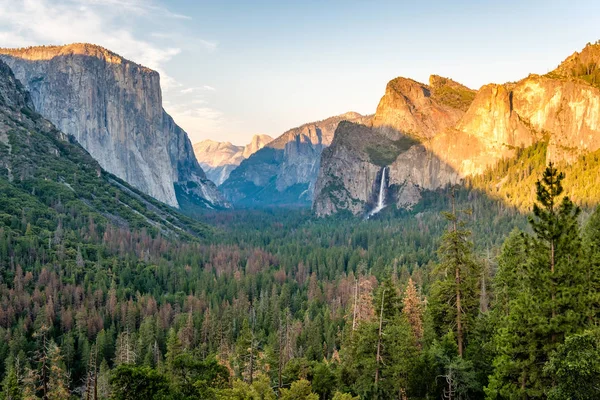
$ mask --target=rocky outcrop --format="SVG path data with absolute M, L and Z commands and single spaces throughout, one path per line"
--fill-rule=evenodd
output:
M 462 110 L 441 102 L 434 94 L 432 87 L 409 79 L 396 78 L 388 84 L 371 123 L 363 124 L 339 124 L 332 145 L 323 154 L 315 192 L 313 207 L 317 215 L 328 215 L 343 210 L 348 210 L 354 214 L 364 213 L 373 207 L 380 181 L 382 168 L 389 167 L 387 183 L 390 187 L 387 200 L 392 201 L 401 207 L 409 207 L 418 202 L 422 189 L 434 189 L 459 179 L 458 173 L 428 150 L 426 144 L 440 131 L 445 130 L 457 123 L 464 114 Z M 450 94 L 460 91 L 470 94 L 471 90 L 450 80 L 432 76 L 438 95 L 443 88 Z
M 90 222 L 93 226 L 107 228 L 110 223 L 114 228 L 141 231 L 153 236 L 159 234 L 174 239 L 206 236 L 211 231 L 209 227 L 182 214 L 133 188 L 125 182 L 104 171 L 98 163 L 73 137 L 58 130 L 52 123 L 36 112 L 30 95 L 5 63 L 0 60 L 0 183 L 1 211 L 3 218 L 17 215 L 30 221 L 32 226 L 51 228 L 55 222 L 61 219 L 61 215 L 77 212 L 77 218 Z
M 374 134 L 374 130 L 370 127 L 362 124 L 343 121 L 339 125 L 336 131 L 332 145 L 323 151 L 315 192 L 314 209 L 318 215 L 328 215 L 345 209 L 355 214 L 363 212 L 366 204 L 374 191 L 375 184 L 381 167 L 373 163 L 363 143 L 367 142 L 384 146 L 390 142 L 386 136 Z
M 319 169 L 322 150 L 331 144 L 336 128 L 341 121 L 367 121 L 370 117 L 364 117 L 357 113 L 350 112 L 321 121 L 309 123 L 290 130 L 280 136 L 242 162 L 239 167 L 232 171 L 229 177 L 220 187 L 226 197 L 233 203 L 242 206 L 259 206 L 301 204 L 310 204 L 312 199 Z
M 31 94 L 35 109 L 64 132 L 73 136 L 99 163 L 103 168 L 142 191 L 163 202 L 178 208 L 184 197 L 186 203 L 209 207 L 226 207 L 227 203 L 213 183 L 208 180 L 194 156 L 192 147 L 187 135 L 163 109 L 159 73 L 134 63 L 98 46 L 86 44 L 74 44 L 65 46 L 46 46 L 23 49 L 0 49 L 0 59 L 6 62 Z
M 217 185 L 221 185 L 229 176 L 232 171 L 243 161 L 262 148 L 267 144 L 273 140 L 270 136 L 262 134 L 260 135 L 254 135 L 249 143 L 244 146 L 240 146 L 234 145 L 229 142 L 219 142 L 208 139 L 197 143 L 193 146 L 196 157 L 208 178 Z
M 514 157 L 518 149 L 528 147 L 540 141 L 548 141 L 547 161 L 572 161 L 584 153 L 600 149 L 600 79 L 596 83 L 596 66 L 600 64 L 600 44 L 587 46 L 583 51 L 570 57 L 554 71 L 544 76 L 532 75 L 516 83 L 485 85 L 476 93 L 449 79 L 432 75 L 429 86 L 405 78 L 396 78 L 389 83 L 377 109 L 372 125 L 359 128 L 341 125 L 331 148 L 324 152 L 313 207 L 318 215 L 327 215 L 344 209 L 358 215 L 368 210 L 378 176 L 375 171 L 389 165 L 390 195 L 398 207 L 410 207 L 418 201 L 422 190 L 433 190 L 458 181 L 468 176 L 480 174 L 503 159 Z M 348 140 L 337 140 L 338 135 Z M 414 143 L 405 142 L 410 138 Z M 360 166 L 349 167 L 354 163 Z
M 396 78 L 388 83 L 385 93 L 380 101 L 373 119 L 373 126 L 380 128 L 382 132 L 392 138 L 397 138 L 399 133 L 426 140 L 431 138 L 448 127 L 454 126 L 463 115 L 463 111 L 441 102 L 433 96 L 431 87 L 406 78 Z M 438 88 L 443 85 L 436 81 Z

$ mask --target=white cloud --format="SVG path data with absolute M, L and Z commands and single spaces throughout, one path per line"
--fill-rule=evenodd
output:
M 80 3 L 97 6 L 105 6 L 116 7 L 130 12 L 134 12 L 140 15 L 146 15 L 156 13 L 160 14 L 162 18 L 191 19 L 191 17 L 185 15 L 174 13 L 163 7 L 158 6 L 151 1 L 143 0 L 79 0 Z
M 198 92 L 215 91 L 213 87 L 208 85 L 186 88 L 166 72 L 166 64 L 182 51 L 176 44 L 191 40 L 170 30 L 169 19 L 187 20 L 191 17 L 169 11 L 154 0 L 0 0 L 0 47 L 22 47 L 46 44 L 54 44 L 58 45 L 79 42 L 85 42 L 100 45 L 130 60 L 158 71 L 161 76 L 161 85 L 165 95 L 164 107 L 169 109 L 176 122 L 191 134 L 219 130 L 224 120 L 223 114 L 207 106 L 207 100 L 195 98 L 185 103 L 174 101 L 173 96 Z M 218 42 L 201 39 L 194 39 L 207 52 L 216 51 Z M 134 26 L 151 26 L 158 31 L 148 33 L 134 32 Z M 182 22 L 171 22 L 177 24 Z
M 189 94 L 194 93 L 200 91 L 208 91 L 213 92 L 217 90 L 213 87 L 209 85 L 204 85 L 201 87 L 191 87 L 180 90 L 180 93 L 185 94 Z
M 17 47 L 44 44 L 65 44 L 75 42 L 88 42 L 103 46 L 131 60 L 158 71 L 161 75 L 165 89 L 176 86 L 176 82 L 164 71 L 163 65 L 181 52 L 179 48 L 170 46 L 162 47 L 150 42 L 136 38 L 132 32 L 119 24 L 124 12 L 129 12 L 128 18 L 140 16 L 145 18 L 172 17 L 173 14 L 161 8 L 140 0 L 16 0 L 0 0 L 0 47 Z

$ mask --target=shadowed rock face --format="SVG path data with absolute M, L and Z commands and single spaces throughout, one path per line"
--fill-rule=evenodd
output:
M 369 117 L 364 117 L 357 113 L 350 112 L 345 114 L 329 118 L 325 120 L 306 124 L 288 131 L 274 140 L 242 162 L 239 167 L 232 171 L 229 177 L 220 187 L 225 196 L 234 204 L 245 206 L 296 205 L 302 204 L 309 205 L 312 200 L 316 180 L 319 169 L 322 150 L 331 144 L 336 129 L 339 123 L 344 120 L 368 122 Z
M 87 44 L 75 44 L 64 46 L 36 47 L 25 49 L 0 49 L 0 59 L 6 62 L 31 94 L 36 111 L 55 124 L 60 130 L 72 135 L 99 163 L 103 168 L 121 178 L 140 190 L 169 205 L 178 207 L 182 196 L 196 199 L 199 205 L 209 207 L 226 207 L 227 203 L 212 182 L 208 180 L 194 156 L 192 147 L 187 135 L 163 109 L 159 73 L 131 62 L 101 47 Z
M 410 207 L 419 201 L 421 189 L 438 189 L 450 183 L 455 183 L 467 176 L 480 174 L 503 158 L 514 157 L 517 149 L 530 146 L 542 140 L 548 140 L 547 161 L 572 161 L 583 153 L 600 149 L 600 78 L 596 83 L 596 65 L 600 65 L 600 45 L 588 45 L 583 51 L 570 57 L 554 71 L 545 76 L 532 75 L 516 83 L 484 85 L 477 93 L 449 79 L 432 76 L 428 86 L 409 79 L 397 78 L 389 83 L 377 109 L 372 124 L 360 127 L 350 124 L 340 124 L 331 147 L 323 153 L 313 208 L 318 215 L 328 215 L 341 210 L 348 210 L 355 214 L 364 213 L 369 208 L 378 172 L 384 166 L 389 166 L 389 181 L 391 195 L 398 207 Z
M 216 184 L 221 185 L 229 176 L 232 171 L 244 160 L 273 140 L 270 136 L 262 134 L 260 135 L 254 135 L 249 143 L 244 146 L 240 146 L 234 145 L 229 142 L 219 142 L 211 140 L 205 140 L 197 143 L 193 146 L 196 157 L 208 178 Z

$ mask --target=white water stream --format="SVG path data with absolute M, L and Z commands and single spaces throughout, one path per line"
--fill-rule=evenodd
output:
M 370 211 L 367 217 L 368 218 L 369 218 L 374 215 L 381 211 L 386 206 L 385 201 L 386 178 L 386 173 L 387 167 L 384 167 L 382 171 L 379 191 L 378 195 L 378 199 L 376 207 Z

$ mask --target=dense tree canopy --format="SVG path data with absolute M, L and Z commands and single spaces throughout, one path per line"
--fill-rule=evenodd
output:
M 582 218 L 578 207 L 562 195 L 563 176 L 551 165 L 537 184 L 538 201 L 528 225 L 526 215 L 470 186 L 425 193 L 422 202 L 410 211 L 387 209 L 368 222 L 340 216 L 322 220 L 312 218 L 307 210 L 247 210 L 212 213 L 201 216 L 211 229 L 203 228 L 203 235 L 174 236 L 140 225 L 122 224 L 44 191 L 43 203 L 6 183 L 0 201 L 11 204 L 0 217 L 0 340 L 2 398 L 171 399 L 361 399 L 595 398 L 594 388 L 574 398 L 573 390 L 582 380 L 596 380 L 596 368 L 588 356 L 598 350 L 595 328 L 600 311 L 600 210 Z M 564 364 L 570 358 L 582 360 L 577 364 Z

